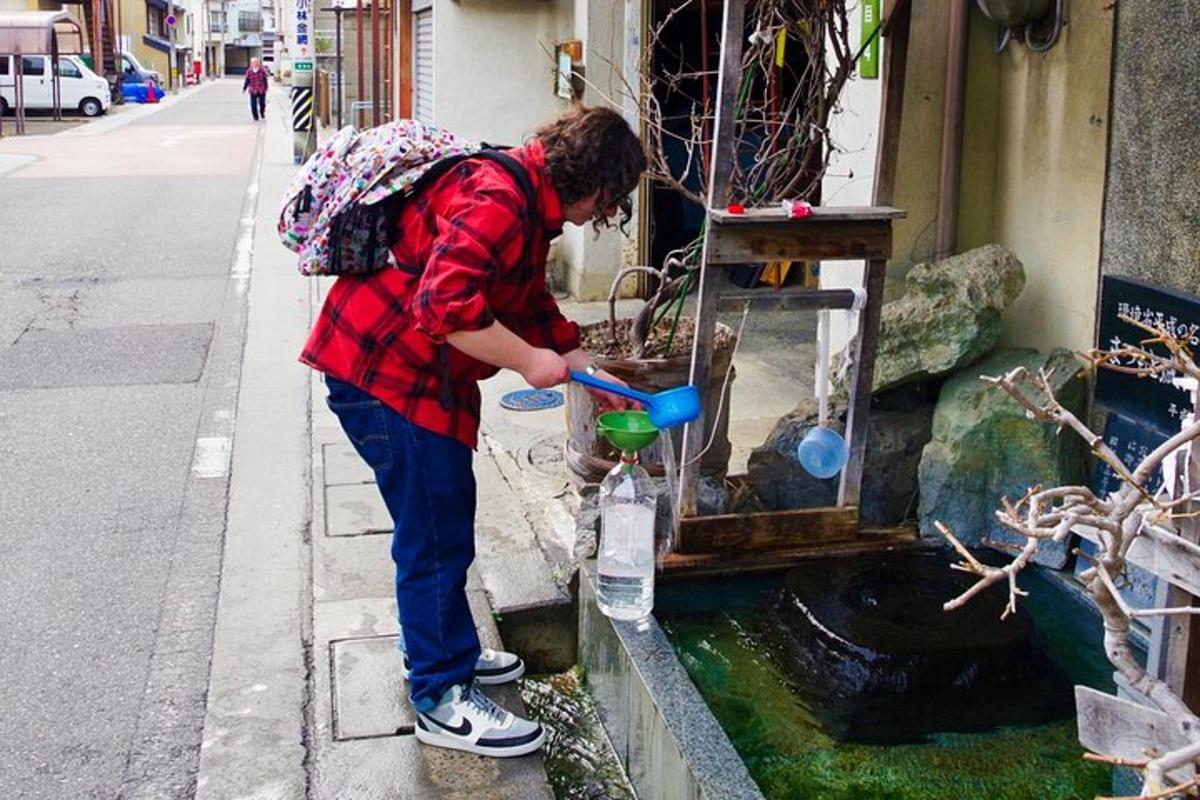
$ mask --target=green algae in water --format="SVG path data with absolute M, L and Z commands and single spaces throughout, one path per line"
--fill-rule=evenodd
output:
M 601 726 L 593 701 L 584 688 L 582 671 L 577 667 L 565 673 L 527 677 L 519 683 L 521 694 L 529 715 L 547 729 L 547 739 L 542 751 L 548 777 L 556 800 L 635 800 L 635 796 Z
M 1005 800 L 1051 800 L 1094 797 L 1111 789 L 1111 771 L 1104 765 L 1082 761 L 1073 717 L 1037 726 L 1000 728 L 986 733 L 933 735 L 921 743 L 877 746 L 838 742 L 822 731 L 814 715 L 776 664 L 759 630 L 762 599 L 781 585 L 778 577 L 730 581 L 718 588 L 710 584 L 667 586 L 661 592 L 655 613 L 685 666 L 765 795 L 773 800 L 847 800 L 867 797 L 891 800 L 958 800 L 965 797 L 1001 798 Z M 1019 608 L 1034 615 L 1047 648 L 1071 679 L 1108 692 L 1112 689 L 1097 622 L 1081 606 L 1064 615 L 1064 591 L 1032 572 L 1020 582 L 1033 593 Z

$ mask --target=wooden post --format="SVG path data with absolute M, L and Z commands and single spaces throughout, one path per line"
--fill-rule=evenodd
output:
M 1170 617 L 1164 680 L 1192 711 L 1200 714 L 1200 615 Z M 1184 540 L 1200 545 L 1200 519 L 1193 515 L 1200 511 L 1200 503 L 1191 500 L 1184 508 L 1184 513 L 1177 522 L 1179 534 Z M 1189 486 L 1193 491 L 1200 476 L 1200 456 L 1194 443 L 1188 451 L 1189 455 L 1177 473 L 1181 476 L 1187 476 L 1187 480 L 1179 479 L 1180 491 Z M 1196 605 L 1196 597 L 1173 585 L 1167 593 L 1166 607 Z M 1200 390 L 1193 395 L 1194 413 L 1200 419 Z
M 859 315 L 858 328 L 853 347 L 854 378 L 850 388 L 846 433 L 849 456 L 840 481 L 838 504 L 858 506 L 859 502 L 868 428 L 869 407 L 871 400 L 874 365 L 877 349 L 884 282 L 886 273 L 886 259 L 871 259 L 866 262 L 864 280 L 867 296 L 866 303 Z
M 716 124 L 711 152 L 707 205 L 707 210 L 722 209 L 728 205 L 733 163 L 736 102 L 741 81 L 741 64 L 744 21 L 744 0 L 726 0 L 723 15 L 720 62 L 717 87 Z M 721 283 L 724 277 L 709 268 L 707 259 L 712 239 L 712 222 L 708 220 L 700 265 L 699 300 L 696 314 L 690 383 L 704 392 L 709 383 L 717 312 L 720 304 Z M 699 418 L 685 427 L 681 455 L 681 479 L 676 514 L 676 526 L 679 518 L 696 514 L 700 474 L 699 453 L 704 445 L 706 413 L 702 412 Z
M 399 32 L 399 78 L 397 82 L 399 99 L 398 105 L 400 118 L 408 119 L 413 116 L 412 101 L 412 0 L 399 0 L 396 4 L 396 22 Z
M 886 8 L 881 30 L 886 46 L 882 80 L 882 105 L 878 129 L 873 196 L 873 205 L 888 206 L 894 202 L 895 184 L 898 159 L 898 148 L 903 111 L 907 56 L 911 16 L 910 0 L 891 0 Z

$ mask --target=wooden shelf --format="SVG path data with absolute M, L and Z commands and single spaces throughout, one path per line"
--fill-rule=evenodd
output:
M 925 546 L 908 528 L 897 528 L 891 533 L 875 530 L 874 535 L 861 537 L 854 541 L 841 543 L 817 542 L 803 546 L 762 550 L 729 550 L 724 552 L 692 554 L 670 553 L 663 558 L 661 563 L 662 573 L 660 577 L 665 581 L 711 575 L 724 577 L 784 570 L 799 562 L 816 558 L 842 557 L 916 549 Z
M 812 226 L 825 223 L 868 222 L 887 222 L 908 217 L 904 210 L 891 207 L 868 207 L 848 206 L 846 207 L 814 207 L 808 217 L 797 219 L 786 217 L 780 207 L 746 209 L 743 214 L 732 214 L 725 210 L 712 210 L 708 216 L 712 221 L 720 225 L 742 225 L 763 223 L 778 225 Z
M 887 259 L 891 253 L 891 225 L 894 214 L 873 209 L 859 209 L 859 214 L 835 210 L 801 219 L 791 219 L 774 209 L 752 209 L 741 215 L 731 215 L 723 211 L 713 211 L 710 217 L 714 224 L 709 227 L 706 263 L 712 265 L 753 263 L 782 260 L 843 259 Z
M 684 518 L 680 520 L 675 550 L 678 554 L 704 554 L 814 546 L 838 542 L 852 542 L 858 537 L 858 508 L 854 506 L 839 506 Z

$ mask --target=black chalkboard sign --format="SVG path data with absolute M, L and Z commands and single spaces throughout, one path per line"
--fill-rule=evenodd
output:
M 1131 472 L 1156 448 L 1170 438 L 1173 433 L 1146 425 L 1111 411 L 1107 417 L 1104 430 L 1104 441 Z M 1097 460 L 1097 467 L 1092 483 L 1092 491 L 1101 499 L 1121 487 L 1121 481 L 1106 463 Z M 1162 478 L 1160 469 L 1146 481 L 1145 488 L 1153 494 L 1161 486 Z
M 1200 298 L 1122 277 L 1106 276 L 1102 279 L 1099 315 L 1098 347 L 1102 349 L 1117 348 L 1127 343 L 1138 344 L 1151 335 L 1119 318 L 1122 314 L 1149 325 L 1164 326 L 1178 338 L 1186 339 L 1193 348 L 1200 346 Z M 1095 403 L 1145 426 L 1171 433 L 1178 432 L 1183 415 L 1191 411 L 1190 395 L 1172 384 L 1173 374 L 1143 378 L 1102 369 L 1096 374 Z M 1159 346 L 1150 348 L 1165 355 L 1166 349 Z

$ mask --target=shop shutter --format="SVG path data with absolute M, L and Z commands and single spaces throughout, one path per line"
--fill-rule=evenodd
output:
M 414 58 L 414 94 L 413 103 L 414 115 L 417 120 L 429 124 L 434 124 L 434 94 L 433 7 L 431 6 L 413 13 L 413 24 L 415 49 Z

